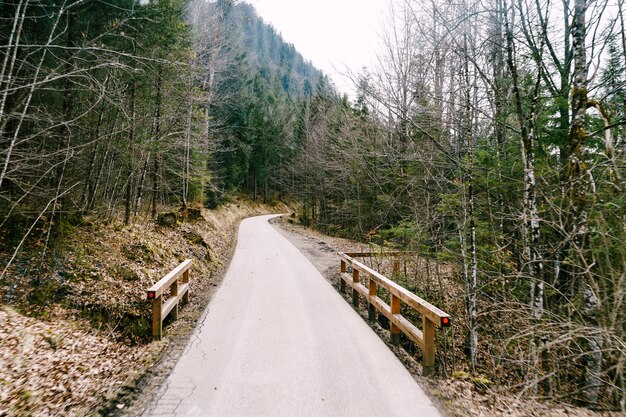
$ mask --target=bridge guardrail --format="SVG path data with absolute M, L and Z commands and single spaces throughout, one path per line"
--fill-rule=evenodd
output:
M 166 317 L 171 313 L 175 321 L 178 317 L 178 308 L 179 302 L 188 303 L 190 294 L 189 287 L 189 270 L 192 263 L 192 259 L 187 259 L 176 267 L 160 280 L 147 290 L 147 299 L 152 301 L 152 334 L 154 339 L 161 339 L 163 331 L 162 324 Z M 164 300 L 164 296 L 169 291 L 169 297 Z
M 421 348 L 423 353 L 423 368 L 425 376 L 433 374 L 435 362 L 435 327 L 450 327 L 452 318 L 446 313 L 369 267 L 353 258 L 358 257 L 389 256 L 404 256 L 408 252 L 388 252 L 386 253 L 339 253 L 341 260 L 341 270 L 340 291 L 345 292 L 345 283 L 351 286 L 353 304 L 358 307 L 359 303 L 359 296 L 363 296 L 368 302 L 369 321 L 376 321 L 376 310 L 389 319 L 392 345 L 399 345 L 401 331 Z M 422 317 L 422 326 L 421 330 L 401 314 L 401 302 L 418 312 Z M 390 305 L 377 295 L 380 288 L 386 289 L 390 297 Z M 394 271 L 398 269 L 398 263 L 394 261 Z M 367 278 L 367 286 L 363 285 L 364 278 Z M 352 273 L 347 272 L 349 266 Z

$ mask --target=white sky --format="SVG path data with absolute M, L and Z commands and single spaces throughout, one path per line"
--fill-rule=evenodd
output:
M 350 80 L 340 74 L 346 72 L 346 68 L 356 74 L 365 66 L 372 68 L 375 64 L 381 26 L 387 9 L 388 1 L 382 0 L 243 0 L 254 6 L 261 17 L 276 28 L 286 42 L 294 44 L 297 50 L 308 60 L 331 77 L 341 92 L 351 94 L 354 89 Z

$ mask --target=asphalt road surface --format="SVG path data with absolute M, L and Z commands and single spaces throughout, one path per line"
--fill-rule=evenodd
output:
M 440 416 L 438 411 L 402 364 L 363 320 L 295 247 L 267 222 L 272 216 L 248 218 L 241 223 L 236 251 L 223 283 L 209 306 L 172 373 L 145 412 L 144 416 L 200 417 L 205 416 L 241 417 L 266 416 L 276 417 L 319 416 L 406 416 L 423 417 Z

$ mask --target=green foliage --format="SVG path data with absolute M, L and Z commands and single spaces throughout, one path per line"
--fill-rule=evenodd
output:
M 294 133 L 298 101 L 313 94 L 313 90 L 323 78 L 320 72 L 304 60 L 291 44 L 285 43 L 272 27 L 264 23 L 251 6 L 242 2 L 233 6 L 225 16 L 225 21 L 229 28 L 228 41 L 231 52 L 236 58 L 229 77 L 217 85 L 220 95 L 228 98 L 224 102 L 213 105 L 211 111 L 213 122 L 221 124 L 218 151 L 208 167 L 215 174 L 205 190 L 207 206 L 213 207 L 223 201 L 232 192 L 243 190 L 255 199 L 261 198 L 265 201 L 286 195 L 285 177 L 298 151 L 297 137 Z
M 4 178 L 0 192 L 7 205 L 0 208 L 3 219 L 10 210 L 27 212 L 28 222 L 34 222 L 39 212 L 47 206 L 58 232 L 51 237 L 63 235 L 61 227 L 84 212 L 118 205 L 125 187 L 146 189 L 145 183 L 139 184 L 144 161 L 158 151 L 164 152 L 165 173 L 180 154 L 175 139 L 178 128 L 172 121 L 179 110 L 176 106 L 184 95 L 185 71 L 181 74 L 182 64 L 191 54 L 190 31 L 183 14 L 186 2 L 182 0 L 166 0 L 138 6 L 136 0 L 116 0 L 109 2 L 32 2 L 28 5 L 17 56 L 19 65 L 15 67 L 12 77 L 20 80 L 15 91 L 8 94 L 6 111 L 1 116 L 2 138 L 16 137 L 17 147 L 12 151 L 29 155 L 22 162 L 8 160 L 8 177 Z M 7 43 L 16 14 L 15 1 L 2 4 L 4 18 L 0 26 L 0 38 Z M 155 102 L 158 95 L 165 97 L 159 107 L 162 128 L 157 139 L 154 128 Z M 29 93 L 29 84 L 35 76 L 38 82 L 30 100 L 24 100 Z M 40 189 L 38 193 L 24 192 L 34 187 Z

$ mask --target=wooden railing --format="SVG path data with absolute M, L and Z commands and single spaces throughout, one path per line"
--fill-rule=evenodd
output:
M 189 270 L 192 262 L 191 259 L 187 259 L 171 271 L 164 277 L 147 290 L 147 298 L 152 301 L 152 334 L 154 339 L 161 339 L 162 335 L 162 324 L 166 317 L 171 313 L 174 320 L 178 319 L 178 308 L 179 302 L 189 303 Z M 166 296 L 169 289 L 169 297 L 164 300 L 165 294 Z
M 448 327 L 451 323 L 451 317 L 446 313 L 392 281 L 373 269 L 354 259 L 355 257 L 392 256 L 396 257 L 407 256 L 408 252 L 389 252 L 387 253 L 340 253 L 341 261 L 341 271 L 340 290 L 345 293 L 346 283 L 352 287 L 352 303 L 358 308 L 359 302 L 359 297 L 363 296 L 368 303 L 368 316 L 370 321 L 376 321 L 376 310 L 384 315 L 390 321 L 391 343 L 397 346 L 400 341 L 400 331 L 404 334 L 422 349 L 424 375 L 428 376 L 434 373 L 435 357 L 435 327 Z M 403 303 L 416 311 L 422 316 L 421 330 L 401 314 L 401 303 Z M 380 298 L 378 292 L 382 287 L 389 293 L 390 305 Z M 394 261 L 394 272 L 399 268 L 399 263 Z M 367 287 L 362 283 L 367 279 Z

